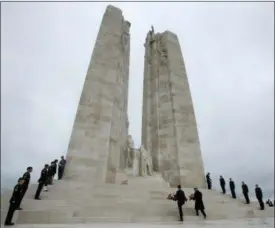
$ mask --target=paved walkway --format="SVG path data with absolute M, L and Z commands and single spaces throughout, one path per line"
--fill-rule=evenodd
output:
M 264 219 L 258 219 L 236 220 L 235 221 L 229 220 L 203 221 L 199 221 L 195 223 L 193 222 L 186 222 L 182 223 L 178 222 L 166 224 L 162 223 L 163 224 L 141 223 L 104 223 L 82 224 L 56 224 L 34 225 L 36 224 L 28 225 L 17 225 L 13 227 L 20 228 L 90 228 L 94 227 L 99 228 L 171 228 L 178 227 L 183 225 L 189 228 L 198 228 L 202 227 L 207 228 L 240 228 L 238 227 L 245 228 L 249 228 L 253 227 L 258 228 L 274 228 L 274 218 L 266 218 Z

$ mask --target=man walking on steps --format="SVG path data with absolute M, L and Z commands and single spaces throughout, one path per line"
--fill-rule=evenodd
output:
M 199 212 L 200 210 L 203 215 L 205 220 L 206 217 L 205 208 L 204 206 L 202 193 L 196 188 L 194 188 L 195 193 L 194 194 L 195 205 L 196 215 L 199 216 Z
M 261 189 L 258 185 L 257 183 L 255 186 L 255 193 L 256 197 L 258 200 L 260 206 L 260 210 L 264 210 L 265 208 L 264 209 L 263 194 Z
M 184 192 L 181 188 L 181 185 L 178 185 L 178 189 L 175 195 L 175 200 L 177 201 L 180 218 L 180 221 L 183 221 L 183 214 L 182 207 L 185 203 L 187 200 L 187 199 Z
M 231 177 L 229 180 L 229 185 L 232 196 L 233 199 L 236 199 L 235 186 L 235 184 L 233 180 L 232 179 Z

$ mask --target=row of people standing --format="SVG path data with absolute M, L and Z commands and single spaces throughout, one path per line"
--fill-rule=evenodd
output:
M 256 183 L 255 188 L 255 194 L 260 206 L 260 210 L 264 210 L 263 196 L 262 189 Z M 250 204 L 249 193 L 249 189 L 247 185 L 243 180 L 242 183 L 242 190 L 246 203 L 246 204 Z M 236 198 L 235 184 L 231 177 L 230 179 L 229 177 L 229 187 L 231 192 L 232 198 L 236 199 L 237 197 Z M 222 175 L 221 174 L 219 180 L 223 195 L 224 194 L 226 194 L 226 182 Z M 210 173 L 207 173 L 206 178 L 207 185 L 210 190 L 212 189 L 212 179 L 211 181 Z
M 31 178 L 31 174 L 33 171 L 33 167 L 27 167 L 27 169 L 23 176 L 18 179 L 18 181 L 13 190 L 13 192 L 9 202 L 10 204 L 8 212 L 6 218 L 5 222 L 5 226 L 11 226 L 15 224 L 12 221 L 13 215 L 16 210 L 22 210 L 21 205 L 21 203 L 28 189 Z M 58 167 L 58 180 L 62 179 L 66 163 L 66 161 L 62 155 L 60 162 L 56 159 L 57 160 L 52 161 L 50 167 L 47 163 L 44 167 L 41 172 L 40 179 L 39 177 L 38 184 L 39 182 L 37 189 L 34 199 L 39 200 L 40 200 L 40 194 L 44 185 L 46 189 L 47 192 L 47 188 L 48 184 L 53 184 L 53 179 L 55 175 L 57 172 L 57 165 Z

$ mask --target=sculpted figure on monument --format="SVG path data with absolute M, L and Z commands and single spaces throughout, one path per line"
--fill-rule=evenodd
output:
M 142 146 L 144 145 L 141 145 L 140 150 L 140 160 L 141 158 L 140 163 L 141 161 L 140 167 L 141 171 L 140 169 L 140 174 L 141 176 L 145 176 L 147 175 L 152 176 L 152 161 L 151 156 L 150 158 L 148 151 Z
M 121 37 L 123 51 L 128 51 L 129 47 L 129 42 L 130 32 L 129 34 L 131 24 L 129 23 L 131 22 L 125 21 L 124 20 L 123 24 L 122 39 Z
M 133 160 L 134 146 L 134 142 L 131 135 L 129 135 L 127 141 L 127 146 L 126 151 L 127 155 L 126 153 L 127 158 L 126 163 L 127 168 L 131 168 L 133 165 Z

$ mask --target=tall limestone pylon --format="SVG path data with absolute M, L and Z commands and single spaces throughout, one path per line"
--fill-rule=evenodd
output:
M 203 163 L 201 154 L 196 121 L 193 106 L 188 80 L 179 42 L 177 36 L 171 32 L 167 31 L 155 34 L 152 26 L 152 30 L 148 32 L 145 45 L 144 80 L 142 126 L 142 143 L 147 150 L 151 151 L 154 171 L 159 172 L 163 175 L 164 179 L 174 187 L 180 183 L 185 187 L 197 187 L 204 188 L 205 184 Z
M 70 140 L 67 156 L 67 164 L 64 176 L 64 179 L 69 179 L 74 181 L 85 182 L 96 184 L 103 183 L 115 183 L 117 173 L 125 164 L 120 164 L 123 160 L 124 147 L 127 140 L 127 113 L 128 91 L 129 69 L 130 41 L 130 23 L 124 20 L 121 10 L 112 6 L 108 6 L 103 17 L 87 73 L 76 115 Z

